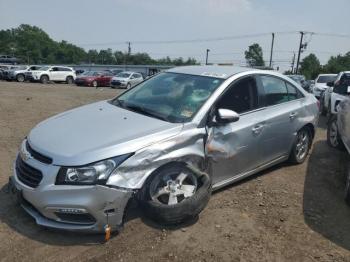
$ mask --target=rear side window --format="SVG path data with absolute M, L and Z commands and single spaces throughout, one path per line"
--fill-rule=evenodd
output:
M 59 71 L 71 71 L 71 69 L 62 67 L 59 67 Z
M 280 104 L 289 101 L 287 87 L 284 81 L 278 78 L 269 76 L 261 76 L 261 79 L 265 94 L 265 100 L 266 106 L 270 106 Z

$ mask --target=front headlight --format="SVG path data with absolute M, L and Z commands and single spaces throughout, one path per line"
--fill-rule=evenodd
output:
M 120 156 L 109 159 L 104 160 L 90 164 L 85 166 L 73 167 L 62 167 L 59 172 L 56 181 L 56 185 L 86 185 L 105 184 L 108 178 L 115 168 L 119 166 L 125 160 L 133 154 L 126 154 Z

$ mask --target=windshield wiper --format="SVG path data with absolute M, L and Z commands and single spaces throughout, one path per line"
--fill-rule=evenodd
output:
M 155 111 L 148 109 L 145 108 L 141 106 L 132 104 L 133 105 L 129 104 L 122 103 L 122 107 L 126 109 L 130 109 L 132 111 L 143 114 L 144 115 L 152 117 L 165 121 L 169 122 L 168 118 L 155 112 Z M 120 103 L 120 100 L 119 101 Z

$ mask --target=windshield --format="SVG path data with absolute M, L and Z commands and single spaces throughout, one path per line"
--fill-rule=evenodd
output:
M 112 104 L 143 114 L 170 122 L 188 122 L 195 114 L 210 96 L 224 80 L 210 77 L 198 76 L 184 74 L 170 73 L 162 73 L 152 78 L 151 78 L 131 89 L 115 99 L 111 101 Z
M 49 66 L 46 66 L 42 67 L 38 70 L 41 71 L 45 71 L 49 70 L 50 67 Z
M 335 81 L 336 77 L 336 75 L 332 76 L 334 75 L 322 75 L 324 76 L 319 76 L 318 81 L 317 79 L 317 83 L 326 83 Z
M 122 78 L 129 78 L 130 74 L 131 73 L 125 73 L 123 72 L 118 74 L 115 76 Z
M 304 77 L 303 76 L 293 75 L 288 75 L 288 77 L 289 77 L 293 80 L 299 83 L 301 83 L 304 79 Z

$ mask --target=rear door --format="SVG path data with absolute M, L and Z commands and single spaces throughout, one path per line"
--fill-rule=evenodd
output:
M 61 81 L 61 79 L 60 72 L 58 67 L 53 67 L 49 70 L 50 72 L 50 80 L 55 81 Z
M 264 121 L 264 129 L 261 135 L 261 148 L 260 163 L 265 164 L 283 157 L 288 156 L 295 140 L 296 134 L 301 125 L 299 119 L 303 118 L 303 112 L 302 110 L 305 97 L 295 86 L 281 78 L 269 75 L 261 75 L 259 78 L 259 84 L 261 85 L 264 92 L 264 106 L 265 106 L 263 119 Z

